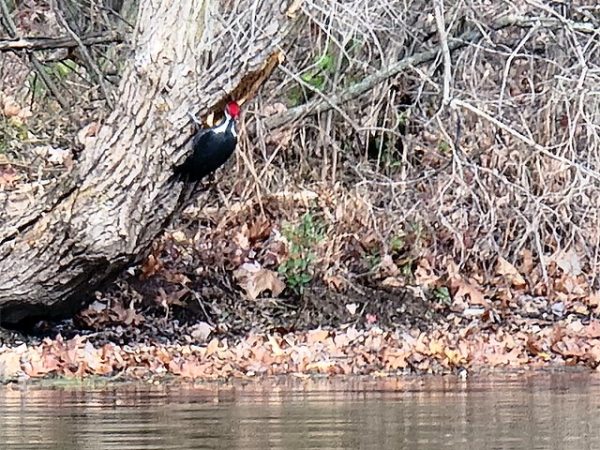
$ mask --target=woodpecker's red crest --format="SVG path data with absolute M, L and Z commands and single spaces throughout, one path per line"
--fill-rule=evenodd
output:
M 239 117 L 241 110 L 240 111 L 240 106 L 235 101 L 231 101 L 226 105 L 225 110 L 226 114 L 228 114 L 232 119 L 237 120 Z

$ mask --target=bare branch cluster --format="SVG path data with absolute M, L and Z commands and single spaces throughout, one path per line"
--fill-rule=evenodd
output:
M 110 76 L 114 81 L 120 65 L 118 48 L 114 45 L 123 41 L 124 31 L 132 27 L 121 14 L 121 10 L 131 3 L 120 0 L 104 0 L 100 1 L 74 0 L 31 1 L 20 4 L 14 9 L 7 0 L 0 0 L 0 52 L 11 51 L 26 64 L 31 64 L 36 74 L 35 83 L 38 78 L 64 110 L 71 109 L 86 89 L 99 90 L 99 96 L 111 106 L 113 88 L 110 84 Z M 0 63 L 15 79 L 14 66 L 11 62 L 10 55 L 0 54 Z M 67 74 L 77 74 L 67 80 Z M 6 76 L 1 69 L 0 75 Z
M 293 182 L 343 183 L 347 193 L 367 200 L 373 225 L 384 242 L 413 223 L 426 228 L 436 254 L 451 254 L 459 263 L 487 266 L 498 254 L 516 262 L 526 250 L 533 253 L 544 268 L 561 252 L 574 250 L 584 262 L 584 271 L 592 276 L 600 270 L 600 8 L 584 1 L 562 2 L 493 2 L 474 0 L 392 2 L 387 0 L 310 0 L 303 2 L 304 24 L 291 48 L 277 85 L 273 84 L 262 99 L 262 110 L 276 109 L 279 113 L 257 121 L 258 171 L 261 189 L 269 191 Z M 295 177 L 275 169 L 300 164 Z M 269 145 L 269 128 L 276 136 Z

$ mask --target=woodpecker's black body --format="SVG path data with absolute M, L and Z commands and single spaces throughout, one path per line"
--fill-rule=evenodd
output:
M 192 141 L 192 152 L 182 164 L 175 167 L 174 172 L 180 176 L 183 180 L 195 182 L 200 180 L 213 172 L 224 164 L 234 152 L 237 142 L 237 135 L 235 127 L 235 122 L 239 116 L 239 106 L 234 102 L 230 102 L 225 109 L 225 119 L 218 125 L 212 128 L 202 129 L 195 135 Z

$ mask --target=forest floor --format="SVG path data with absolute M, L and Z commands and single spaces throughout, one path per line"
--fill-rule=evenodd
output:
M 0 380 L 9 381 L 34 378 L 106 376 L 110 379 L 159 380 L 174 376 L 197 380 L 248 378 L 276 375 L 348 375 L 395 376 L 411 374 L 467 374 L 478 371 L 555 368 L 574 366 L 595 370 L 600 362 L 600 322 L 597 318 L 599 297 L 581 294 L 565 269 L 556 272 L 554 300 L 545 295 L 531 296 L 522 269 L 502 261 L 497 268 L 493 284 L 484 285 L 451 271 L 443 277 L 435 276 L 422 259 L 414 263 L 409 277 L 396 267 L 397 255 L 364 263 L 373 265 L 364 276 L 325 277 L 312 270 L 302 286 L 294 288 L 279 259 L 278 252 L 290 259 L 289 242 L 285 252 L 276 230 L 286 228 L 286 224 L 263 220 L 228 222 L 220 238 L 206 230 L 220 228 L 203 220 L 194 209 L 158 242 L 150 256 L 111 285 L 95 293 L 95 298 L 71 319 L 33 322 L 26 330 L 4 332 L 0 337 Z

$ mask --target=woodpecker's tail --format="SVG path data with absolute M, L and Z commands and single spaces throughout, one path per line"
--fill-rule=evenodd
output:
M 168 182 L 185 182 L 187 178 L 187 172 L 185 169 L 184 164 L 179 164 L 181 165 L 174 166 L 172 170 L 173 172 L 170 177 L 169 176 Z

